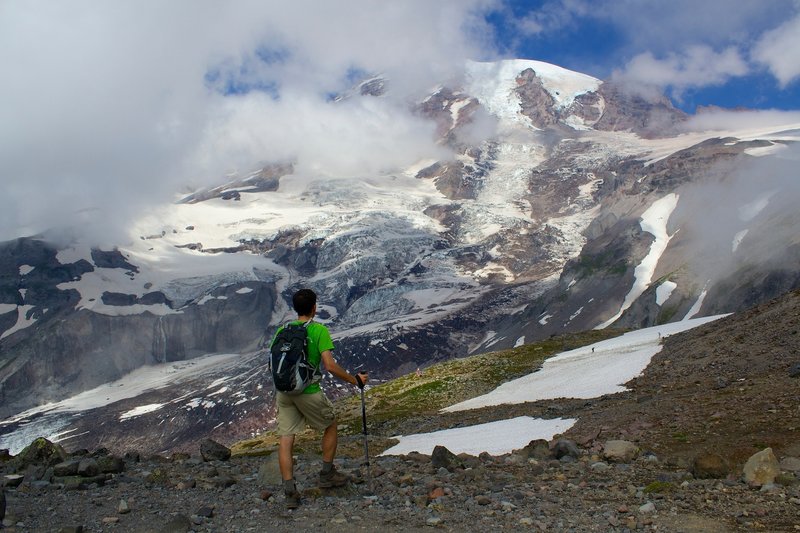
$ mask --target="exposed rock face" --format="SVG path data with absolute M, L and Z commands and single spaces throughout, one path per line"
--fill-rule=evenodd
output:
M 460 162 L 442 164 L 437 163 L 420 171 L 416 176 L 422 179 L 434 179 L 437 188 L 447 197 L 454 200 L 475 199 L 482 182 L 481 178 L 485 175 L 485 171 Z
M 210 189 L 197 192 L 187 196 L 180 201 L 184 203 L 195 203 L 217 198 L 225 200 L 239 200 L 242 193 L 250 193 L 269 192 L 277 190 L 280 182 L 280 178 L 294 172 L 294 166 L 290 163 L 279 163 L 265 166 L 243 178 L 238 178 L 224 185 Z
M 521 113 L 531 119 L 532 124 L 537 127 L 543 129 L 557 123 L 559 118 L 555 105 L 555 100 L 545 88 L 533 69 L 528 68 L 519 75 L 516 80 L 517 84 L 516 91 L 520 99 Z
M 605 103 L 602 115 L 594 125 L 594 129 L 608 131 L 621 131 L 628 130 L 650 136 L 659 137 L 673 134 L 675 125 L 686 120 L 686 115 L 674 107 L 666 97 L 660 96 L 654 101 L 649 101 L 638 95 L 629 92 L 620 86 L 612 82 L 604 82 L 598 91 Z
M 223 286 L 212 291 L 202 303 L 171 302 L 161 291 L 140 296 L 105 292 L 102 296 L 103 303 L 123 309 L 136 305 L 151 306 L 161 304 L 169 311 L 158 316 L 149 312 L 116 316 L 73 309 L 80 299 L 76 290 L 61 290 L 56 286 L 95 269 L 85 260 L 62 266 L 55 257 L 57 251 L 38 241 L 20 240 L 2 258 L 9 263 L 4 271 L 15 270 L 20 263 L 34 267 L 22 280 L 27 289 L 24 303 L 31 306 L 30 314 L 39 324 L 0 341 L 6 363 L 0 374 L 0 413 L 7 415 L 46 400 L 54 401 L 117 379 L 142 365 L 189 359 L 204 354 L 253 349 L 261 338 L 277 297 L 273 283 L 255 282 Z M 2 278 L 7 291 L 19 275 L 7 275 Z M 136 268 L 115 258 L 114 268 Z

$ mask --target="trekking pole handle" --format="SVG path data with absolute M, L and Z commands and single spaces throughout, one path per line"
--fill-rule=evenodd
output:
M 356 381 L 359 388 L 362 389 L 364 388 L 365 384 L 361 377 L 360 373 L 356 373 L 355 376 Z

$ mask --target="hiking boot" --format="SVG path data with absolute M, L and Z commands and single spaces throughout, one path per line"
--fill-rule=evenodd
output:
M 330 472 L 326 473 L 320 472 L 319 487 L 322 488 L 327 488 L 340 487 L 346 485 L 350 479 L 349 475 L 337 471 L 335 467 L 333 467 Z
M 301 494 L 297 491 L 292 492 L 285 492 L 285 505 L 287 509 L 294 509 L 298 508 L 301 502 Z

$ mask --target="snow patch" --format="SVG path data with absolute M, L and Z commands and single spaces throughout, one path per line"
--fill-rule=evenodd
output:
M 483 424 L 428 433 L 392 437 L 399 440 L 398 444 L 384 451 L 383 456 L 407 454 L 414 451 L 430 455 L 436 445 L 441 445 L 456 454 L 464 453 L 476 456 L 483 452 L 493 455 L 502 455 L 523 448 L 533 440 L 538 439 L 550 440 L 554 435 L 564 432 L 574 425 L 577 419 L 539 419 L 524 416 L 520 417 Z
M 30 273 L 35 268 L 34 266 L 26 265 L 20 265 L 19 268 L 19 272 L 20 276 L 24 276 Z
M 140 406 L 120 414 L 119 420 L 122 421 L 138 416 L 156 411 L 166 404 L 148 404 L 146 405 Z
M 566 352 L 546 360 L 540 370 L 518 379 L 505 383 L 489 393 L 445 408 L 443 412 L 453 412 L 505 404 L 514 404 L 559 398 L 573 398 L 588 399 L 627 390 L 623 384 L 640 375 L 655 354 L 661 351 L 660 338 L 693 328 L 720 318 L 725 315 L 720 315 L 658 326 L 630 332 L 618 337 Z
M 786 149 L 787 145 L 780 143 L 776 143 L 768 146 L 751 148 L 745 149 L 743 153 L 756 157 L 761 157 L 771 155 Z
M 17 309 L 18 316 L 16 324 L 1 334 L 0 339 L 2 339 L 16 332 L 31 326 L 36 322 L 36 318 L 28 318 L 28 313 L 36 306 L 30 305 L 24 305 L 20 306 L 13 306 Z
M 672 237 L 667 232 L 667 223 L 678 202 L 679 197 L 676 193 L 671 193 L 653 203 L 641 216 L 640 223 L 642 230 L 652 234 L 655 238 L 648 254 L 636 268 L 634 272 L 634 284 L 626 296 L 620 309 L 615 315 L 594 329 L 604 329 L 617 320 L 649 286 L 659 261 Z
M 732 253 L 736 252 L 742 241 L 749 231 L 750 230 L 746 229 L 741 231 L 737 232 L 733 239 L 732 244 Z
M 657 305 L 662 306 L 670 297 L 673 292 L 677 287 L 676 283 L 669 280 L 666 280 L 656 288 L 656 301 Z
M 253 292 L 254 289 L 247 287 L 243 287 L 234 292 L 238 293 L 236 294 L 247 294 Z

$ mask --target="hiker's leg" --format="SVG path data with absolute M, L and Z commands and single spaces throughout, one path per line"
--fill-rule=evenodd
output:
M 279 444 L 279 466 L 282 478 L 285 481 L 293 479 L 293 451 L 294 435 L 285 435 L 280 437 Z
M 322 454 L 323 462 L 328 463 L 332 463 L 335 458 L 338 440 L 337 425 L 335 419 L 324 431 L 322 439 Z

